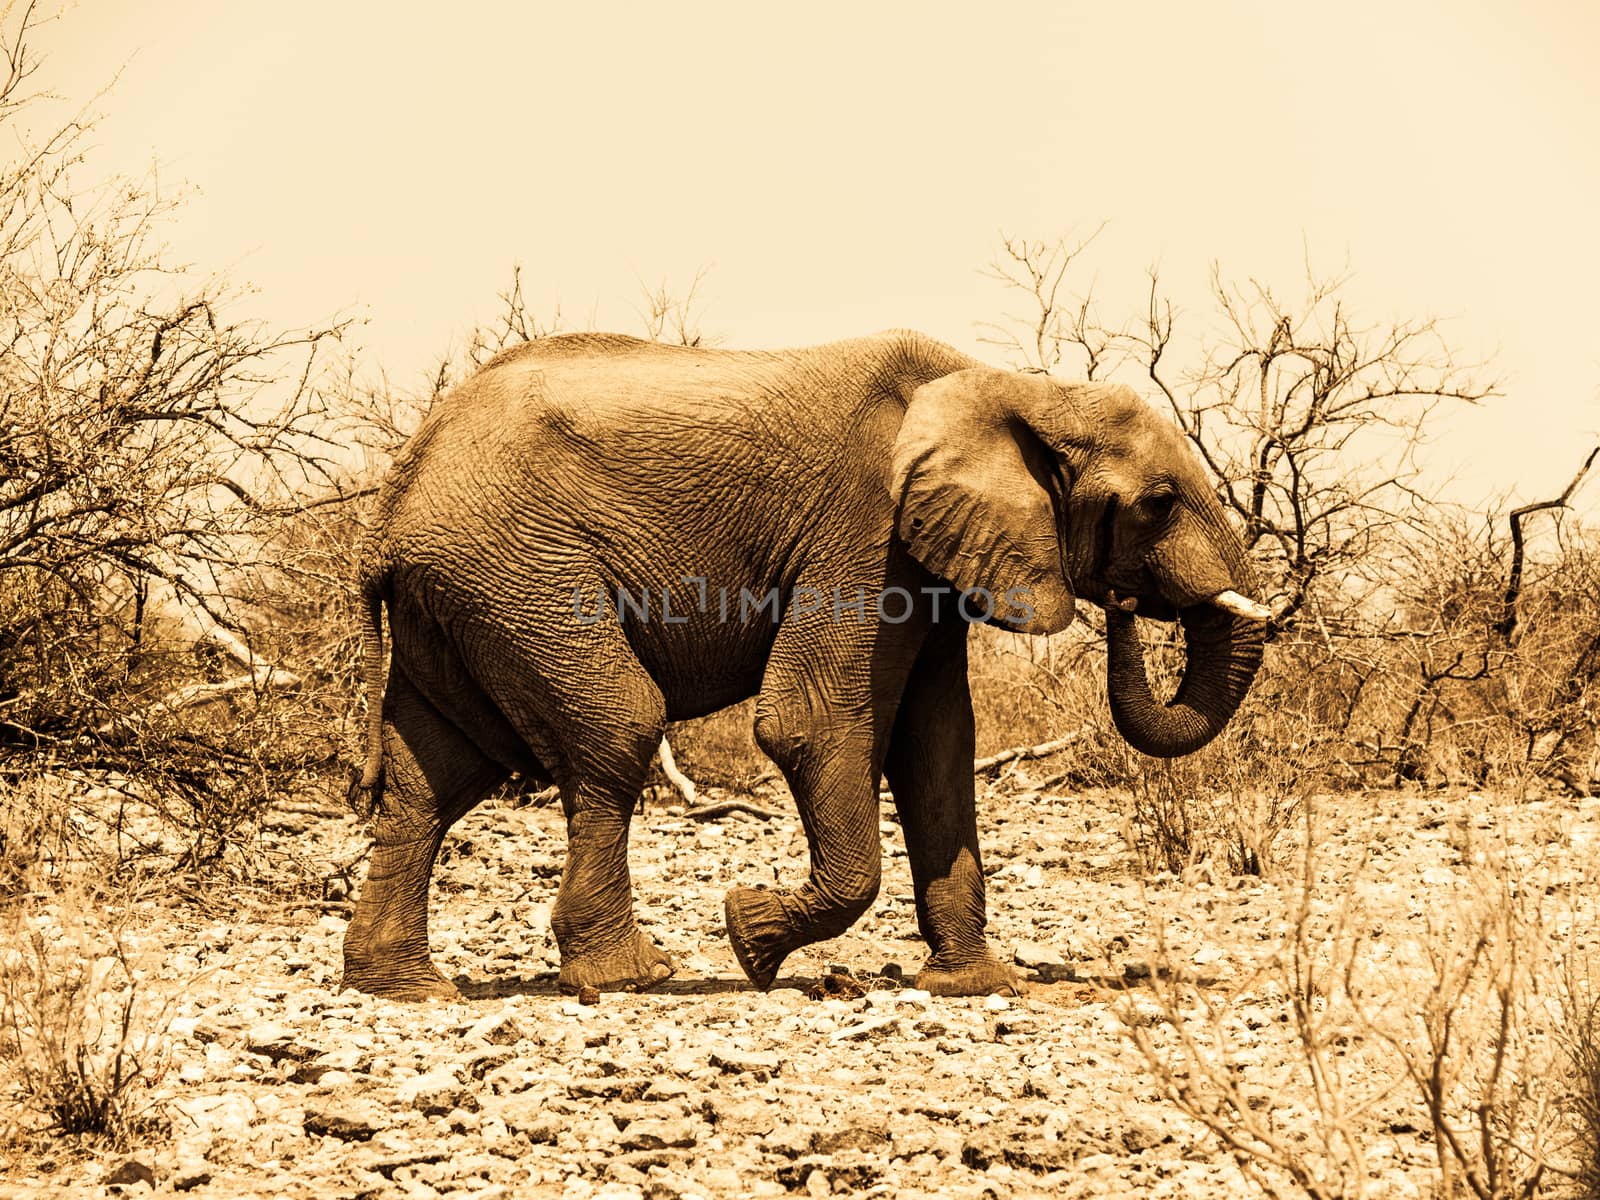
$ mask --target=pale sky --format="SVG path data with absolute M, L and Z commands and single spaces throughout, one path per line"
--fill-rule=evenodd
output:
M 407 383 L 494 306 L 517 261 L 540 314 L 560 304 L 569 325 L 639 332 L 640 283 L 682 288 L 704 267 L 702 327 L 734 348 L 800 345 L 905 325 L 999 363 L 976 325 L 1017 306 L 982 274 L 1004 232 L 1043 239 L 1108 223 L 1077 282 L 1094 282 L 1108 317 L 1131 315 L 1152 263 L 1183 310 L 1202 312 L 1209 262 L 1295 293 L 1306 254 L 1324 271 L 1354 270 L 1350 299 L 1369 320 L 1437 314 L 1466 356 L 1491 356 L 1505 396 L 1442 427 L 1428 467 L 1459 474 L 1464 495 L 1510 489 L 1525 498 L 1559 491 L 1600 429 L 1600 70 L 1600 5 L 1584 0 L 1297 3 L 933 3 L 427 4 L 84 0 L 36 40 L 49 59 L 38 80 L 82 100 L 122 68 L 94 138 L 94 171 L 159 169 L 163 184 L 195 189 L 168 233 L 174 257 L 255 287 L 257 311 L 281 325 L 358 315 L 367 359 Z M 1591 482 L 1582 508 L 1600 512 L 1600 481 Z

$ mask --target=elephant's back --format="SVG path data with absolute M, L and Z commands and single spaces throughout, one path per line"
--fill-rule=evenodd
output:
M 502 353 L 440 400 L 395 463 L 379 509 L 390 536 L 426 545 L 480 543 L 512 536 L 545 559 L 547 549 L 586 540 L 604 556 L 631 557 L 641 540 L 660 542 L 680 553 L 709 554 L 717 543 L 740 538 L 751 555 L 766 559 L 765 547 L 798 546 L 840 514 L 833 510 L 885 498 L 872 479 L 875 459 L 887 460 L 904 388 L 972 363 L 958 352 L 913 332 L 891 332 L 796 350 L 753 351 L 677 346 L 613 334 L 573 334 L 541 338 Z

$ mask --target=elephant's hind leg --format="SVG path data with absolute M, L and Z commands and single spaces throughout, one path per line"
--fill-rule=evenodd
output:
M 343 986 L 393 999 L 457 998 L 457 990 L 432 964 L 428 943 L 428 897 L 433 863 L 448 827 L 509 775 L 506 768 L 486 757 L 464 734 L 429 704 L 400 668 L 393 667 L 384 699 L 383 744 L 385 771 L 368 874 L 345 938 Z
M 528 744 L 544 751 L 560 789 L 567 824 L 568 858 L 551 912 L 551 927 L 560 951 L 559 988 L 570 993 L 586 987 L 612 991 L 649 989 L 675 972 L 674 961 L 640 930 L 635 919 L 627 853 L 630 821 L 665 724 L 665 706 L 660 691 L 631 652 L 618 626 L 603 623 L 570 631 L 562 660 L 552 661 L 549 646 L 507 654 L 476 672 L 490 696 Z
M 551 926 L 561 952 L 559 986 L 570 993 L 586 986 L 602 990 L 641 990 L 660 983 L 675 973 L 675 962 L 637 927 L 627 853 L 630 820 L 664 722 L 658 694 L 652 685 L 632 696 L 609 695 L 611 703 L 591 717 L 561 790 L 568 831 L 568 859 L 551 913 Z

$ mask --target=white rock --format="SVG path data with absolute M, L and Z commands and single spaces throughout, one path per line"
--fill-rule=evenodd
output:
M 443 1114 L 459 1105 L 467 1090 L 454 1074 L 442 1069 L 425 1073 L 403 1081 L 396 1089 L 396 1100 L 399 1105 L 429 1114 Z
M 1020 941 L 1014 946 L 1013 961 L 1022 967 L 1035 968 L 1050 966 L 1065 966 L 1065 958 L 1051 947 L 1032 941 Z

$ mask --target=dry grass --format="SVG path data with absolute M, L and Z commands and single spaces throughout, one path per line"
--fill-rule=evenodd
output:
M 1315 805 L 1302 806 L 1299 870 L 1291 883 L 1282 939 L 1242 980 L 1201 985 L 1161 940 L 1158 918 L 1147 1003 L 1112 994 L 1125 1031 L 1171 1104 L 1211 1132 L 1255 1191 L 1274 1197 L 1348 1198 L 1382 1194 L 1373 1183 L 1394 1131 L 1420 1132 L 1434 1154 L 1434 1196 L 1498 1200 L 1566 1195 L 1594 1196 L 1600 1152 L 1600 1038 L 1594 994 L 1569 974 L 1562 990 L 1560 953 L 1578 915 L 1575 896 L 1550 883 L 1533 839 L 1454 838 L 1464 861 L 1453 883 L 1422 910 L 1419 932 L 1394 908 L 1395 881 L 1363 852 L 1350 873 L 1332 873 L 1319 855 Z M 1246 1085 L 1237 1062 L 1259 1039 L 1259 1028 L 1284 1066 L 1268 1088 Z M 1267 1022 L 1258 1016 L 1263 1000 L 1277 1015 Z
M 0 1130 L 26 1143 L 63 1135 L 119 1148 L 160 1128 L 162 1120 L 153 1090 L 165 1074 L 163 1041 L 174 999 L 153 987 L 155 961 L 136 952 L 128 923 L 139 898 L 127 897 L 113 905 L 83 889 L 32 896 L 4 913 L 5 949 L 0 952 Z

